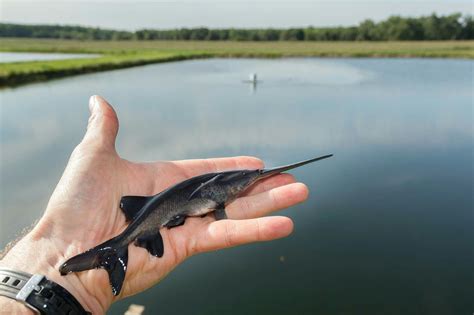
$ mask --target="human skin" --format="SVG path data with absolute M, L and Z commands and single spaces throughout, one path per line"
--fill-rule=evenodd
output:
M 120 157 L 115 150 L 115 141 L 118 130 L 118 119 L 112 107 L 100 96 L 92 96 L 89 103 L 91 113 L 86 133 L 80 144 L 74 149 L 67 166 L 41 218 L 31 231 L 9 250 L 0 262 L 0 266 L 28 272 L 42 274 L 66 288 L 88 310 L 95 314 L 104 314 L 112 303 L 127 296 L 136 294 L 156 284 L 184 260 L 196 254 L 259 241 L 268 241 L 287 236 L 292 232 L 294 226 L 290 218 L 279 216 L 264 217 L 275 211 L 292 206 L 305 200 L 309 194 L 305 184 L 295 182 L 293 175 L 280 174 L 257 183 L 226 207 L 229 220 L 216 221 L 211 214 L 203 218 L 188 218 L 183 226 L 161 230 L 165 249 L 163 258 L 152 257 L 144 248 L 129 245 L 129 261 L 124 285 L 119 296 L 113 297 L 106 270 L 92 270 L 60 276 L 58 268 L 66 259 L 83 252 L 121 233 L 127 226 L 124 215 L 119 208 L 119 199 L 125 195 L 153 195 L 176 183 L 200 174 L 235 169 L 255 169 L 264 167 L 262 161 L 253 157 L 239 157 L 141 163 L 130 162 Z M 28 308 L 11 299 L 0 297 L 0 311 L 8 313 L 32 313 Z

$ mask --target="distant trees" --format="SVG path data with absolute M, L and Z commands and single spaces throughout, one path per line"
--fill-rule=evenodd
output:
M 374 41 L 413 40 L 474 40 L 474 24 L 472 15 L 463 16 L 459 13 L 441 16 L 434 14 L 417 18 L 392 16 L 385 20 L 377 23 L 369 19 L 361 22 L 358 26 L 346 27 L 316 27 L 280 29 L 269 28 L 265 29 L 209 29 L 204 27 L 196 28 L 186 28 L 166 30 L 143 29 L 135 32 L 119 31 L 87 27 L 50 25 L 27 25 L 0 23 L 0 37 L 54 38 L 61 39 L 96 40 L 209 40 L 216 41 L 221 40 L 244 41 L 357 41 L 365 40 Z

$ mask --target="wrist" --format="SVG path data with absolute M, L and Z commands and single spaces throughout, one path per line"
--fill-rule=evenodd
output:
M 13 299 L 7 297 L 1 296 L 0 297 L 0 309 L 4 312 L 8 314 L 31 314 L 33 315 L 34 313 L 31 309 Z
M 5 256 L 0 262 L 1 267 L 9 268 L 15 270 L 27 272 L 33 274 L 40 274 L 45 276 L 50 280 L 60 285 L 76 298 L 79 303 L 87 310 L 95 314 L 101 314 L 105 313 L 105 308 L 97 299 L 88 292 L 78 277 L 62 277 L 58 272 L 57 267 L 64 258 L 63 252 L 50 240 L 37 233 L 37 231 L 33 230 L 20 240 Z M 5 301 L 7 307 L 12 308 L 12 311 L 16 311 L 24 314 L 28 309 L 20 303 L 10 299 L 9 303 L 4 300 L 0 300 L 1 306 Z

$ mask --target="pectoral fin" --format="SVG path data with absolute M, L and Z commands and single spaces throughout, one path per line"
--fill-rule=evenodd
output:
M 124 196 L 123 198 L 122 196 L 120 203 L 120 207 L 124 213 L 126 217 L 127 221 L 132 221 L 143 207 L 153 196 L 152 197 L 144 196 Z
M 169 229 L 175 227 L 180 226 L 185 224 L 185 222 L 186 216 L 182 215 L 178 215 L 176 216 L 166 224 L 164 226 L 168 227 Z
M 161 235 L 159 231 L 156 232 L 158 233 L 147 236 L 145 236 L 137 238 L 134 244 L 137 246 L 147 249 L 150 254 L 156 257 L 162 257 L 164 253 L 164 249 L 163 240 Z
M 216 209 L 214 212 L 215 219 L 218 220 L 228 219 L 225 211 L 225 207 L 226 206 L 222 205 L 217 208 Z

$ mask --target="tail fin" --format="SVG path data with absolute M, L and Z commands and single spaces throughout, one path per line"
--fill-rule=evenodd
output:
M 330 155 L 326 155 L 307 160 L 292 164 L 284 166 L 274 168 L 270 169 L 264 169 L 261 171 L 259 179 L 269 177 L 273 175 L 281 173 L 289 170 L 295 168 L 320 160 L 328 158 L 333 156 L 333 154 L 328 154 Z
M 116 248 L 112 246 L 108 246 L 104 243 L 83 253 L 71 258 L 62 264 L 59 269 L 61 275 L 65 275 L 71 272 L 76 272 L 88 270 L 96 268 L 102 268 L 106 269 L 109 275 L 109 281 L 112 288 L 112 291 L 115 296 L 119 294 L 122 287 L 126 272 L 128 260 L 128 246 Z

